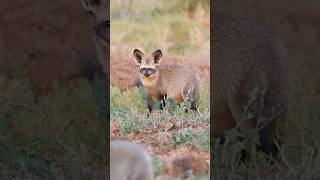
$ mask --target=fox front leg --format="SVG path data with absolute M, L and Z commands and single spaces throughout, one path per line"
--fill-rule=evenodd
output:
M 148 113 L 148 117 L 151 113 L 153 108 L 154 102 L 152 98 L 151 97 L 147 97 L 147 103 Z

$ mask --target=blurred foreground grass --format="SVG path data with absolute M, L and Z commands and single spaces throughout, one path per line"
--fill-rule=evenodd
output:
M 258 153 L 256 159 L 252 159 L 246 165 L 239 162 L 239 156 L 244 144 L 239 142 L 237 137 L 238 133 L 234 129 L 229 131 L 224 145 L 220 145 L 218 141 L 214 139 L 213 147 L 211 147 L 211 154 L 214 158 L 211 172 L 215 179 L 228 179 L 238 177 L 245 177 L 245 179 L 275 179 L 279 180 L 298 179 L 318 179 L 320 176 L 320 137 L 320 133 L 319 129 L 320 125 L 320 102 L 319 85 L 315 84 L 320 74 L 319 72 L 309 74 L 307 79 L 300 75 L 307 73 L 300 70 L 300 74 L 292 74 L 291 95 L 290 102 L 289 117 L 287 122 L 281 122 L 279 132 L 287 137 L 282 137 L 283 144 L 280 149 L 278 158 L 280 161 L 271 165 L 266 162 L 266 156 L 262 153 Z M 311 65 L 309 69 L 314 69 Z M 309 83 L 313 84 L 311 87 Z
M 89 81 L 85 79 L 80 79 L 69 83 L 66 87 L 62 88 L 57 83 L 52 94 L 47 96 L 34 96 L 31 85 L 27 78 L 10 79 L 1 74 L 0 79 L 0 171 L 0 179 L 64 179 L 68 177 L 73 177 L 77 179 L 86 179 L 94 177 L 97 172 L 91 169 L 95 166 L 102 168 L 105 163 L 106 153 L 103 145 L 101 119 L 99 116 L 98 107 L 93 94 L 93 88 Z

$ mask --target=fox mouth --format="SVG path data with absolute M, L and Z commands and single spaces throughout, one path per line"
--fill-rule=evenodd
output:
M 154 70 L 156 69 L 148 68 L 143 68 L 141 69 L 140 70 L 140 74 L 141 74 L 145 77 L 150 77 L 154 75 L 156 71 Z

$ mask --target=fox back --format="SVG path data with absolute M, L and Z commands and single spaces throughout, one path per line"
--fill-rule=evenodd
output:
M 113 180 L 153 180 L 154 175 L 153 174 L 153 168 L 151 158 L 148 152 L 140 145 L 130 142 L 122 140 L 112 140 L 110 143 L 110 179 Z
M 276 147 L 273 143 L 275 139 L 274 132 L 275 122 L 286 120 L 286 114 L 288 107 L 288 96 L 287 57 L 286 50 L 281 42 L 275 35 L 261 27 L 253 24 L 245 20 L 226 16 L 219 13 L 213 13 L 212 37 L 211 44 L 213 45 L 213 49 L 211 53 L 213 58 L 213 76 L 212 80 L 213 88 L 213 133 L 217 136 L 221 136 L 224 130 L 238 126 L 240 130 L 244 135 L 248 135 L 250 131 L 258 127 L 262 151 L 271 154 L 276 153 Z
M 191 105 L 191 110 L 197 110 L 196 104 L 199 98 L 200 94 L 200 80 L 198 75 L 194 71 L 189 68 L 178 65 L 166 65 L 160 66 L 162 58 L 162 54 L 161 50 L 155 51 L 151 56 L 147 56 L 143 54 L 139 49 L 135 49 L 133 53 L 133 57 L 135 62 L 139 68 L 139 77 L 148 101 L 148 108 L 151 113 L 154 101 L 161 100 L 160 108 L 162 109 L 164 105 L 164 99 L 167 97 L 174 99 L 177 104 L 184 102 Z

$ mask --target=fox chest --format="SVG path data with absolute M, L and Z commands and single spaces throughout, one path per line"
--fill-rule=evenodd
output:
M 144 91 L 146 95 L 147 96 L 151 98 L 153 99 L 151 100 L 158 100 L 162 98 L 165 94 L 164 92 L 159 89 L 153 88 L 149 88 L 145 87 L 144 90 Z
M 145 92 L 147 96 L 151 98 L 155 101 L 156 100 L 163 99 L 161 98 L 168 97 L 174 99 L 176 103 L 180 103 L 184 100 L 183 99 L 181 95 L 180 91 L 179 91 L 175 89 L 163 89 L 159 87 L 157 88 L 146 88 L 145 86 Z
M 157 79 L 156 81 L 156 79 L 154 75 L 152 75 L 148 77 L 140 76 L 140 79 L 142 83 L 145 88 L 149 88 L 151 89 L 155 87 Z

